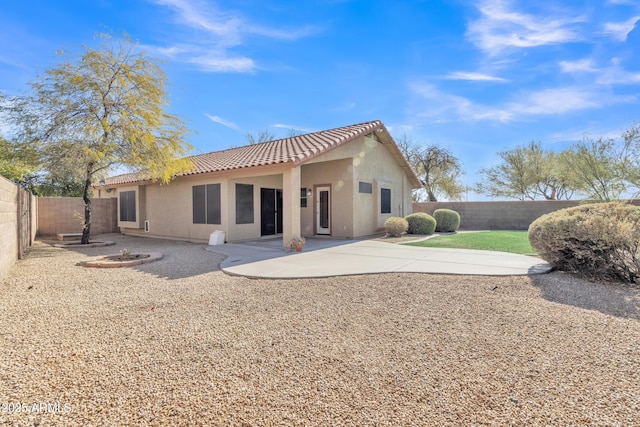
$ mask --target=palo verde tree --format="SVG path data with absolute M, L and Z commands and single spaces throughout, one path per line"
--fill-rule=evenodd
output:
M 147 178 L 166 183 L 177 173 L 190 167 L 190 161 L 183 159 L 190 147 L 185 141 L 186 127 L 178 117 L 164 111 L 168 104 L 167 77 L 157 61 L 146 56 L 130 39 L 114 40 L 107 36 L 103 44 L 97 49 L 85 46 L 79 56 L 70 58 L 53 68 L 48 69 L 31 86 L 32 94 L 22 97 L 4 97 L 0 105 L 15 127 L 20 130 L 17 139 L 23 143 L 36 142 L 41 147 L 42 159 L 45 169 L 56 176 L 80 177 L 84 183 L 83 196 L 85 204 L 82 244 L 89 243 L 91 220 L 90 188 L 98 173 L 105 173 L 119 164 L 144 174 Z
M 480 173 L 483 177 L 483 181 L 476 186 L 476 192 L 495 197 L 503 197 L 521 200 L 535 200 L 539 199 L 552 200 L 570 199 L 578 188 L 574 175 L 568 165 L 571 153 L 567 152 L 559 153 L 544 150 L 539 142 L 530 142 L 528 145 L 497 153 L 502 161 L 494 167 L 481 169 Z
M 627 189 L 627 181 L 625 173 L 625 167 L 626 161 L 622 159 L 622 152 L 614 139 L 600 137 L 596 139 L 586 138 L 573 146 L 571 151 L 568 155 L 569 163 L 582 192 L 592 199 L 600 201 L 609 201 L 618 200 Z M 628 170 L 633 168 L 630 164 Z
M 453 200 L 460 200 L 466 187 L 459 181 L 462 174 L 462 168 L 460 160 L 456 157 L 448 150 L 437 145 L 422 146 L 416 143 L 410 138 L 405 135 L 397 140 L 397 144 L 403 154 L 421 179 L 425 191 L 429 202 L 437 202 L 439 196 L 445 196 Z

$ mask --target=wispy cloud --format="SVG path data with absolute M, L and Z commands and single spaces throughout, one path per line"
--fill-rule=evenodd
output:
M 581 38 L 576 24 L 585 20 L 583 18 L 574 16 L 543 16 L 520 12 L 513 9 L 509 0 L 484 0 L 477 6 L 481 14 L 479 19 L 471 22 L 468 27 L 467 35 L 469 39 L 481 49 L 491 55 L 496 55 L 509 48 L 526 48 L 574 41 Z
M 229 52 L 223 49 L 210 49 L 199 45 L 191 44 L 177 44 L 170 46 L 141 45 L 146 53 L 173 61 L 186 63 L 194 65 L 198 69 L 205 72 L 229 72 L 250 73 L 256 70 L 256 64 L 251 58 L 230 55 Z
M 493 82 L 504 82 L 508 81 L 503 78 L 475 72 L 452 72 L 442 77 L 443 79 L 452 80 L 478 81 Z
M 203 2 L 199 0 L 151 0 L 153 3 L 170 8 L 176 12 L 178 23 L 190 27 L 194 29 L 203 31 L 215 36 L 218 43 L 228 46 L 236 45 L 240 43 L 239 27 L 241 22 L 238 18 L 220 13 L 212 4 Z
M 633 5 L 637 5 L 637 0 L 608 0 L 608 3 L 616 5 L 626 5 L 624 4 Z
M 574 61 L 560 61 L 559 65 L 562 71 L 566 73 L 586 72 L 590 73 L 594 73 L 600 71 L 595 65 L 594 60 L 590 58 L 585 58 L 585 59 Z
M 590 73 L 595 75 L 593 83 L 597 85 L 619 85 L 636 84 L 640 83 L 640 72 L 630 72 L 622 68 L 622 63 L 621 58 L 613 57 L 609 66 L 598 67 L 593 59 L 587 58 L 576 61 L 561 61 L 559 64 L 562 71 L 566 73 Z
M 313 130 L 306 128 L 294 125 L 282 124 L 279 123 L 277 124 L 272 125 L 272 127 L 277 128 L 290 130 L 303 132 L 308 133 L 313 132 Z
M 602 72 L 602 74 L 596 79 L 596 83 L 606 85 L 615 85 L 638 84 L 640 83 L 640 72 L 631 72 L 621 69 L 618 65 L 613 65 Z
M 428 83 L 415 83 L 410 87 L 413 92 L 422 98 L 429 101 L 427 106 L 418 113 L 418 115 L 431 118 L 438 122 L 459 121 L 490 121 L 509 122 L 527 120 L 532 117 L 565 114 L 594 109 L 598 109 L 608 105 L 626 103 L 635 101 L 635 97 L 611 95 L 604 91 L 591 88 L 579 87 L 554 88 L 535 91 L 530 91 L 514 94 L 511 100 L 507 100 L 492 106 L 477 103 L 467 98 L 445 92 Z
M 235 72 L 246 73 L 255 71 L 257 67 L 255 61 L 251 58 L 234 55 L 231 49 L 244 43 L 248 35 L 271 38 L 281 40 L 294 40 L 311 35 L 319 31 L 318 27 L 307 25 L 299 28 L 279 29 L 256 25 L 239 16 L 219 10 L 213 3 L 200 0 L 148 0 L 153 3 L 174 10 L 177 24 L 182 26 L 192 31 L 189 42 L 177 42 L 168 46 L 157 46 L 151 49 L 159 55 L 175 60 L 192 64 L 206 72 Z
M 255 64 L 252 59 L 244 57 L 228 58 L 219 56 L 216 52 L 204 52 L 196 56 L 191 56 L 187 61 L 198 66 L 201 70 L 209 72 L 252 72 L 255 68 Z
M 413 92 L 423 98 L 429 101 L 427 108 L 422 110 L 418 115 L 424 117 L 429 117 L 438 123 L 454 121 L 472 121 L 487 120 L 507 122 L 513 119 L 512 115 L 507 111 L 490 107 L 491 106 L 477 104 L 464 97 L 447 93 L 428 83 L 415 83 L 409 86 Z
M 233 130 L 241 132 L 242 130 L 238 125 L 233 122 L 224 119 L 219 116 L 215 115 L 207 114 L 206 112 L 205 116 L 214 122 L 222 125 Z
M 539 115 L 562 114 L 588 109 L 601 108 L 606 101 L 603 99 L 601 94 L 588 89 L 570 87 L 568 88 L 559 88 L 547 89 L 526 94 L 523 102 L 516 102 L 508 104 L 508 109 L 516 115 Z
M 604 28 L 602 32 L 617 41 L 624 42 L 627 38 L 629 34 L 635 29 L 636 23 L 640 20 L 640 16 L 634 16 L 625 21 L 621 22 L 609 22 L 604 24 Z
M 284 40 L 295 40 L 316 34 L 321 30 L 318 26 L 307 25 L 300 28 L 286 29 L 287 30 L 257 26 L 247 26 L 247 32 L 258 35 L 265 36 L 269 38 Z

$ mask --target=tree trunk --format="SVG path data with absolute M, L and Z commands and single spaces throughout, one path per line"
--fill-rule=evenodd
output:
M 84 216 L 84 222 L 81 241 L 81 244 L 89 244 L 90 237 L 91 217 L 91 213 L 92 209 L 90 195 L 90 190 L 93 172 L 93 163 L 88 163 L 86 171 L 86 177 L 83 195 L 83 199 L 85 203 Z
M 437 198 L 433 192 L 429 189 L 427 189 L 428 201 L 431 202 L 436 202 L 438 201 Z

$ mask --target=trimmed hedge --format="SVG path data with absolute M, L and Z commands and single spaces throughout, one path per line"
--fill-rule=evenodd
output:
M 387 235 L 391 237 L 398 237 L 407 231 L 408 227 L 408 222 L 404 218 L 398 217 L 391 217 L 386 220 L 384 224 L 386 231 Z
M 542 258 L 558 269 L 594 279 L 617 280 L 628 282 L 636 282 L 640 277 L 640 208 L 619 202 L 590 204 L 560 210 L 541 216 L 529 226 L 529 239 L 531 244 Z
M 426 213 L 419 212 L 411 214 L 405 217 L 405 219 L 408 223 L 408 234 L 416 234 L 429 235 L 434 233 L 436 226 L 436 221 L 433 217 Z
M 434 211 L 433 216 L 436 221 L 436 227 L 435 231 L 442 232 L 456 232 L 460 225 L 460 217 L 459 213 L 453 210 L 447 209 L 438 209 Z

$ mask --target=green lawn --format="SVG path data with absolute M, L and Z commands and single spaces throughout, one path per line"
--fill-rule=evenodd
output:
M 424 241 L 412 243 L 407 243 L 407 245 L 427 247 L 434 247 L 485 250 L 508 252 L 520 254 L 534 254 L 537 252 L 529 245 L 528 234 L 526 231 L 491 231 L 489 232 L 481 232 L 459 233 L 454 234 L 437 236 Z

